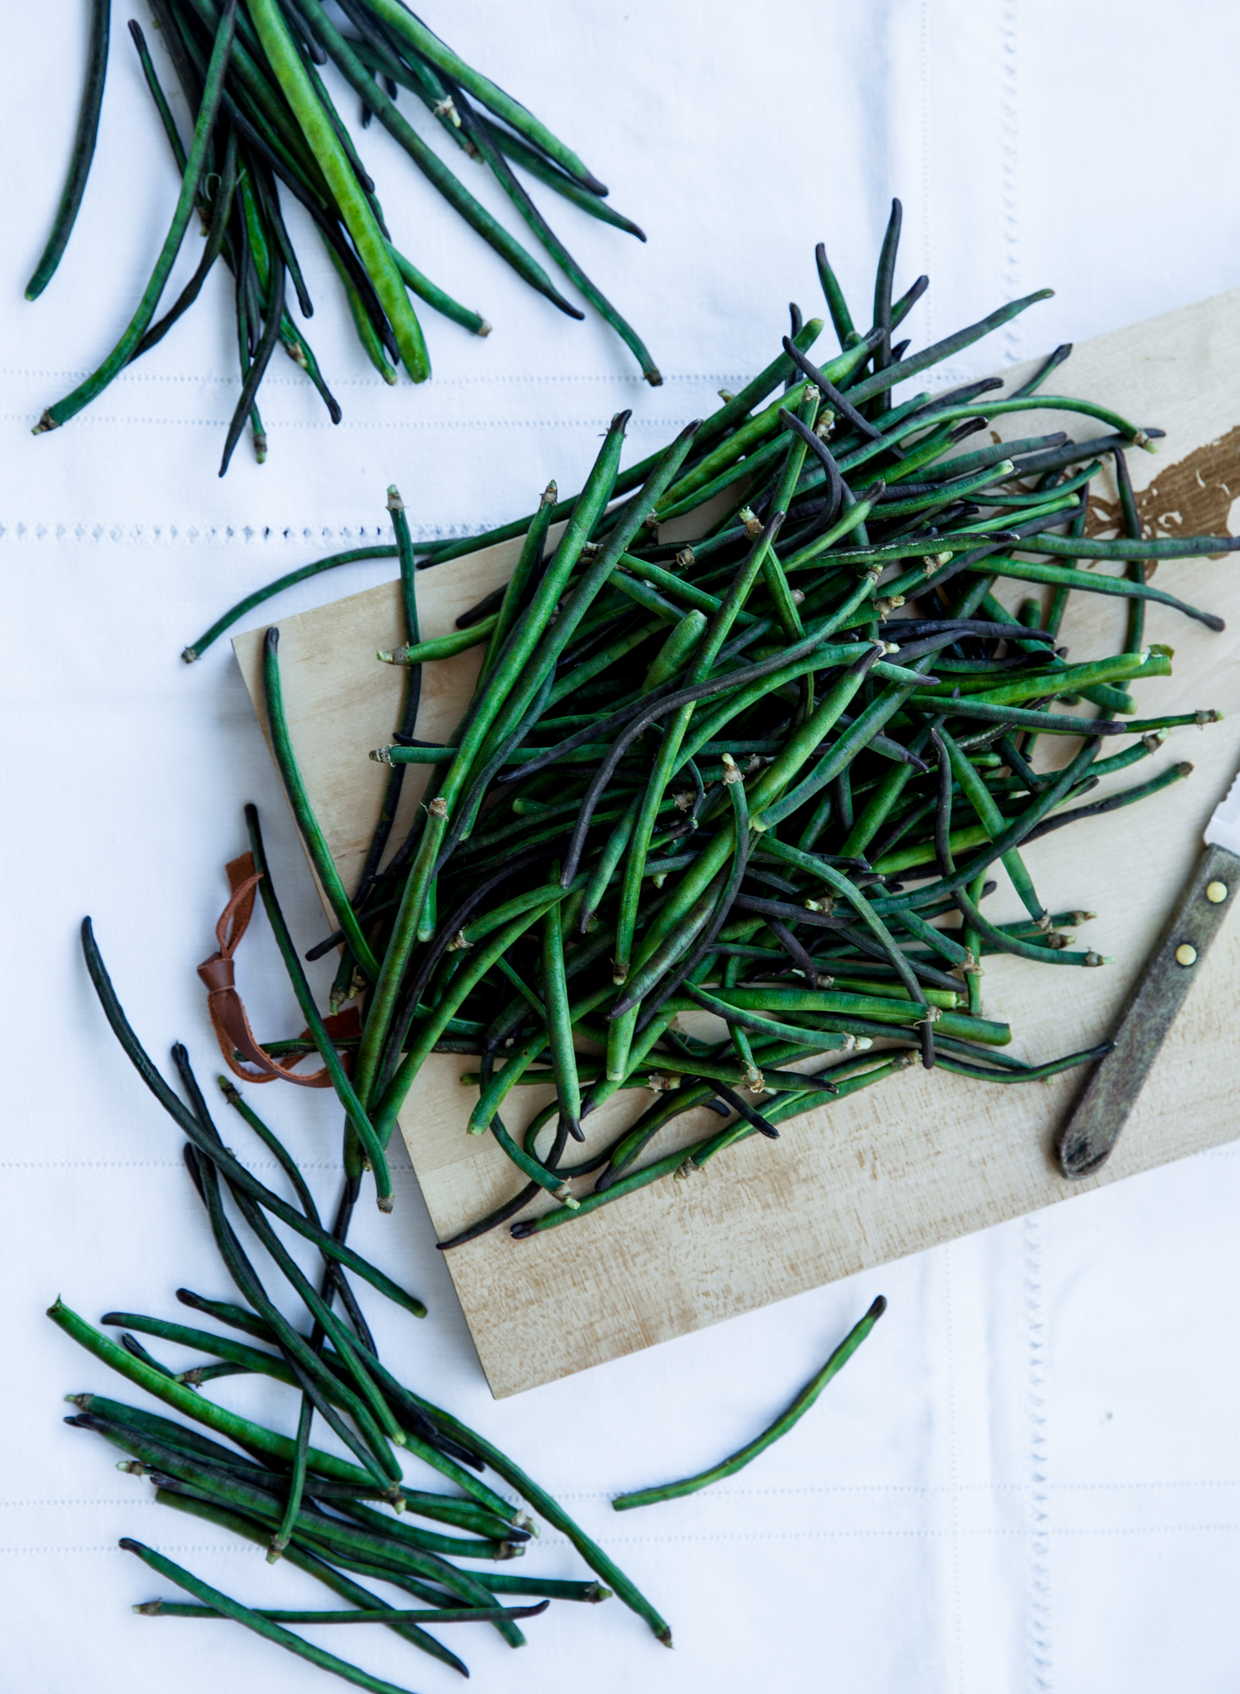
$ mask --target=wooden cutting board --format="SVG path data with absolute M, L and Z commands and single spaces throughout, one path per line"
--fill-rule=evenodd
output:
M 1004 1087 L 919 1068 L 787 1123 L 778 1142 L 749 1138 L 688 1181 L 665 1180 L 587 1216 L 519 1243 L 502 1228 L 446 1257 L 492 1393 L 503 1397 L 1219 1144 L 1240 1134 L 1234 1098 L 1240 1067 L 1235 1031 L 1240 1002 L 1240 923 L 1233 919 L 1216 943 L 1110 1162 L 1095 1178 L 1069 1186 L 1051 1161 L 1054 1132 L 1085 1076 L 1079 1069 L 1043 1083 Z M 1061 968 L 987 957 L 984 1011 L 1013 1025 L 1013 1054 L 1037 1061 L 1090 1045 L 1106 1035 L 1199 850 L 1203 825 L 1240 764 L 1240 559 L 1163 563 L 1155 582 L 1229 620 L 1223 635 L 1152 605 L 1145 636 L 1175 648 L 1175 676 L 1141 685 L 1141 715 L 1216 707 L 1228 715 L 1220 725 L 1174 731 L 1159 755 L 1106 785 L 1128 787 L 1176 761 L 1193 760 L 1195 774 L 1137 807 L 1071 826 L 1022 850 L 1047 907 L 1095 912 L 1079 943 L 1115 959 L 1104 969 Z M 1225 533 L 1240 480 L 1240 290 L 1083 344 L 1051 381 L 1053 392 L 1099 399 L 1139 423 L 1168 431 L 1156 457 L 1136 450 L 1127 456 L 1148 533 Z M 395 583 L 280 622 L 283 683 L 306 784 L 347 885 L 356 880 L 386 774 L 367 752 L 391 739 L 401 679 L 373 654 L 400 641 Z M 437 1054 L 424 1069 L 400 1122 L 434 1225 L 444 1239 L 507 1198 L 522 1180 L 491 1139 L 464 1133 L 475 1094 L 457 1079 L 477 1061 Z M 519 545 L 511 542 L 418 574 L 422 637 L 449 632 L 456 617 L 509 575 Z M 481 647 L 425 668 L 418 735 L 446 741 L 476 676 Z M 1062 635 L 1075 657 L 1121 650 L 1124 602 L 1075 595 Z M 652 1098 L 643 1090 L 622 1094 L 587 1124 L 592 1145 L 635 1116 Z M 647 1155 L 659 1158 L 720 1120 L 699 1110 L 666 1127 Z M 997 419 L 1008 439 L 1037 429 L 1103 433 L 1080 416 Z M 233 644 L 261 720 L 260 630 Z M 507 1123 L 519 1131 L 551 1096 L 544 1088 L 520 1087 Z M 997 922 L 1025 915 L 1004 881 L 986 907 Z M 429 773 L 409 768 L 403 805 L 408 818 Z M 1031 366 L 1006 373 L 1014 386 Z

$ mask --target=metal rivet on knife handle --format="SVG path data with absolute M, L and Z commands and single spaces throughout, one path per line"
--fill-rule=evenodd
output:
M 1206 899 L 1214 904 L 1219 904 L 1225 901 L 1229 891 L 1227 885 L 1221 881 L 1215 880 L 1208 885 L 1205 891 Z

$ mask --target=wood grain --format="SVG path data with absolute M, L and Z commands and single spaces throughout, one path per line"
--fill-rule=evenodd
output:
M 997 1086 L 919 1068 L 788 1123 L 778 1143 L 751 1137 L 690 1181 L 665 1181 L 524 1243 L 499 1230 L 447 1257 L 492 1392 L 508 1395 L 1225 1142 L 1240 1134 L 1234 1108 L 1240 924 L 1224 924 L 1109 1163 L 1094 1177 L 1068 1184 L 1053 1162 L 1055 1132 L 1085 1080 L 1078 1070 L 1035 1085 Z M 1097 912 L 1080 941 L 1116 962 L 1102 969 L 1038 966 L 1010 958 L 986 959 L 985 1012 L 1012 1022 L 1015 1054 L 1041 1060 L 1094 1043 L 1108 1033 L 1199 852 L 1204 823 L 1240 764 L 1240 562 L 1230 558 L 1161 564 L 1156 583 L 1228 619 L 1223 635 L 1152 605 L 1145 636 L 1175 648 L 1175 676 L 1141 685 L 1141 715 L 1216 707 L 1228 715 L 1220 725 L 1177 731 L 1135 779 L 1190 758 L 1195 774 L 1136 808 L 1085 821 L 1032 844 L 1024 855 L 1047 907 Z M 1240 489 L 1235 433 L 1240 405 L 1240 290 L 1081 345 L 1054 379 L 1057 393 L 1099 398 L 1140 423 L 1168 431 L 1157 456 L 1129 453 L 1130 473 L 1163 534 L 1208 527 L 1193 519 L 1207 497 L 1214 521 L 1227 521 L 1231 488 Z M 373 653 L 398 641 L 395 584 L 280 622 L 286 699 L 308 787 L 347 884 L 356 875 L 378 807 L 384 772 L 366 753 L 389 739 L 398 709 L 399 677 Z M 457 1080 L 475 1061 L 438 1055 L 425 1068 L 400 1120 L 435 1227 L 445 1238 L 516 1190 L 513 1169 L 490 1140 L 464 1134 L 475 1093 Z M 510 573 L 517 544 L 506 544 L 418 575 L 423 637 L 448 632 L 456 616 Z M 478 669 L 476 649 L 426 669 L 418 735 L 445 740 Z M 1062 634 L 1076 656 L 1121 650 L 1124 602 L 1075 595 Z M 1005 438 L 1063 426 L 1079 436 L 1103 432 L 1078 416 L 996 419 Z M 638 1112 L 650 1095 L 632 1090 L 587 1123 L 593 1144 Z M 699 1111 L 667 1127 L 648 1153 L 656 1158 L 697 1137 L 711 1119 Z M 234 646 L 261 718 L 260 631 L 238 638 Z M 550 1095 L 522 1087 L 509 1126 L 521 1129 Z M 1003 881 L 986 910 L 1001 923 L 1024 913 Z M 414 766 L 406 779 L 407 816 L 427 775 Z M 1133 772 L 1098 791 L 1133 785 Z M 1115 499 L 1108 472 L 1100 492 Z

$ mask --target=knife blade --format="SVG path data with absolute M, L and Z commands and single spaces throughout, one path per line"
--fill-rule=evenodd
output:
M 1204 832 L 1204 848 L 1193 874 L 1126 1003 L 1112 1049 L 1093 1074 L 1057 1136 L 1056 1150 L 1061 1173 L 1072 1181 L 1095 1173 L 1109 1156 L 1133 1108 L 1165 1038 L 1200 971 L 1210 945 L 1240 891 L 1240 776 L 1238 772 L 1222 802 L 1215 808 Z

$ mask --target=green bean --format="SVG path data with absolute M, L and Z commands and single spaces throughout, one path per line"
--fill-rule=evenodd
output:
M 291 1464 L 296 1443 L 213 1403 L 148 1366 L 98 1332 L 58 1299 L 46 1314 L 73 1339 L 113 1369 L 185 1415 L 204 1424 L 248 1450 Z M 314 1472 L 369 1488 L 374 1484 L 368 1472 L 357 1465 L 311 1448 L 308 1463 Z
M 708 925 L 713 913 L 725 898 L 727 880 L 722 870 L 707 888 L 675 932 L 664 940 L 638 972 L 624 982 L 624 995 L 617 1000 L 608 1016 L 614 1021 L 635 1008 L 694 944 Z M 608 1076 L 619 1081 L 627 1072 L 628 1055 L 627 1050 L 608 1054 Z M 743 788 L 743 783 L 736 766 L 732 765 L 737 774 L 730 781 Z
M 406 370 L 414 382 L 424 381 L 431 373 L 423 335 L 388 245 L 313 86 L 275 0 L 248 0 L 250 15 L 272 69 L 325 178 L 390 323 Z
M 1020 844 L 1029 834 L 1061 801 L 1087 771 L 1096 749 L 1096 742 L 1088 739 L 1076 756 L 982 854 L 939 882 L 914 891 L 885 895 L 873 903 L 880 915 L 885 916 L 907 909 L 937 905 L 943 895 L 948 894 L 954 900 L 956 891 L 979 879 L 987 868 L 1009 848 Z
M 893 199 L 891 213 L 880 252 L 876 277 L 874 300 L 874 323 L 882 336 L 875 350 L 873 362 L 876 373 L 891 365 L 892 291 L 895 261 L 902 225 L 902 207 L 899 199 Z M 890 404 L 889 391 L 884 390 L 876 399 L 875 415 L 880 415 L 888 409 Z
M 666 1007 L 675 1010 L 693 1010 L 699 1007 L 712 1012 L 730 1025 L 783 1041 L 804 1042 L 811 1034 L 820 1040 L 820 1051 L 847 1049 L 850 1044 L 847 1035 L 830 1030 L 809 1029 L 804 1026 L 789 1024 L 739 1008 L 729 1001 L 714 996 L 699 987 L 687 990 L 683 1003 L 678 997 L 666 1003 Z M 729 989 L 729 995 L 737 991 Z
M 169 143 L 179 174 L 183 174 L 188 159 L 165 95 L 146 44 L 144 34 L 135 19 L 128 22 L 130 33 L 135 46 L 147 85 Z
M 593 193 L 604 196 L 607 190 L 587 169 L 578 157 L 566 147 L 524 107 L 507 95 L 486 77 L 473 70 L 397 0 L 368 0 L 369 8 L 395 37 L 408 43 L 418 56 L 426 60 L 476 97 L 494 113 Z
M 490 1538 L 470 1538 L 442 1535 L 417 1528 L 402 1519 L 391 1520 L 357 1500 L 339 1502 L 339 1510 L 362 1526 L 390 1539 L 399 1546 L 471 1558 L 505 1559 L 524 1553 L 524 1547 L 520 1540 L 509 1541 Z M 337 1520 L 329 1520 L 334 1531 Z
M 655 818 L 676 763 L 695 705 L 691 699 L 678 708 L 664 735 L 628 847 L 617 928 L 614 977 L 618 982 L 627 978 L 635 928 L 640 884 Z M 776 512 L 755 542 L 708 627 L 696 652 L 688 679 L 690 688 L 705 681 L 736 618 L 756 580 L 783 519 L 782 510 Z M 609 1050 L 609 1073 L 622 1061 L 627 1044 L 625 1023 L 614 1025 Z
M 240 11 L 230 69 L 252 97 L 254 106 L 262 115 L 270 133 L 277 137 L 289 161 L 297 165 L 320 195 L 327 185 L 291 113 L 281 103 L 277 86 L 270 76 L 261 43 L 246 12 Z M 189 0 L 206 33 L 214 33 L 221 10 L 219 0 Z M 179 27 L 193 57 L 195 44 L 185 13 L 173 13 L 174 27 Z M 229 107 L 229 90 L 226 84 L 225 105 Z
M 340 280 L 359 341 L 372 365 L 386 383 L 391 386 L 397 382 L 397 373 L 388 360 L 384 343 L 367 309 L 367 305 L 339 255 L 330 244 L 325 244 L 328 256 Z
M 868 656 L 855 662 L 828 691 L 807 723 L 794 734 L 784 751 L 762 775 L 748 798 L 753 827 L 760 829 L 771 799 L 792 777 L 823 739 L 862 683 L 868 665 L 878 654 L 874 648 Z M 733 844 L 731 827 L 724 826 L 697 859 L 649 931 L 636 960 L 639 968 L 685 913 L 730 856 Z M 865 585 L 872 594 L 872 580 Z
M 970 930 L 994 943 L 1001 951 L 1037 961 L 1069 966 L 1099 966 L 1114 961 L 1093 951 L 1081 953 L 1053 949 L 1023 941 L 1006 934 L 984 918 L 971 896 L 962 889 L 957 889 L 954 896 Z
M 284 590 L 312 576 L 336 567 L 372 559 L 395 557 L 397 549 L 391 543 L 354 549 L 319 560 L 290 572 L 240 601 L 232 607 L 202 635 L 184 649 L 181 656 L 187 664 L 196 660 L 230 627 L 248 612 Z
M 95 148 L 105 83 L 110 24 L 110 0 L 92 0 L 87 72 L 67 177 L 49 238 L 24 294 L 29 301 L 41 294 L 57 268 L 71 234 L 84 193 Z
M 256 1205 L 249 1197 L 234 1191 L 234 1199 L 244 1218 L 325 1334 L 330 1337 L 345 1368 L 369 1406 L 373 1417 L 387 1438 L 401 1447 L 407 1444 L 406 1435 L 367 1369 L 364 1360 L 345 1327 L 315 1290 L 291 1257 Z
M 395 485 L 388 485 L 387 503 L 399 560 L 400 599 L 407 648 L 417 642 L 420 634 L 417 604 L 416 565 L 404 503 Z M 386 851 L 401 799 L 404 772 L 397 770 L 390 773 L 385 786 L 379 813 L 358 879 L 357 892 L 350 904 L 354 910 L 364 905 L 377 880 L 380 865 Z M 416 728 L 421 698 L 422 674 L 415 670 L 404 678 L 398 736 L 411 737 Z M 346 957 L 352 955 L 352 947 L 346 947 L 341 960 L 342 972 Z M 352 981 L 352 971 L 341 985 L 347 991 Z
M 710 1010 L 721 1008 L 720 1013 L 790 1011 L 829 1019 L 836 1015 L 850 1016 L 884 1024 L 908 1021 L 918 1012 L 924 1013 L 924 1004 L 863 994 L 837 993 L 827 990 L 763 987 L 740 987 L 726 991 L 726 998 L 705 995 L 699 988 L 693 994 L 703 1004 L 711 1000 Z M 945 1034 L 995 1045 L 1007 1045 L 1011 1039 L 1011 1031 L 1006 1023 L 975 1019 L 945 1009 L 937 1020 Z
M 569 1132 L 577 1140 L 584 1139 L 580 1128 L 581 1098 L 565 970 L 560 908 L 558 904 L 548 910 L 542 921 L 542 962 L 547 1024 L 560 1106 Z
M 612 574 L 608 585 L 611 590 L 617 591 L 637 605 L 654 612 L 664 624 L 675 624 L 681 616 L 681 607 L 660 593 L 639 577 L 635 578 L 622 569 L 616 569 Z
M 707 621 L 702 611 L 695 609 L 686 613 L 673 628 L 647 669 L 641 685 L 641 693 L 646 694 L 673 680 L 689 663 L 698 649 L 707 627 Z
M 644 243 L 647 237 L 638 225 L 612 208 L 595 194 L 580 187 L 576 180 L 555 166 L 541 153 L 529 145 L 519 136 L 489 123 L 479 116 L 479 122 L 485 125 L 496 145 L 512 160 L 589 215 L 631 234 Z
M 1125 455 L 1118 448 L 1112 456 L 1124 525 L 1128 539 L 1141 539 L 1142 531 Z M 1145 610 L 1144 604 L 1139 598 L 1130 601 L 1128 611 L 1128 627 L 1125 647 L 1134 650 L 1143 646 Z M 1125 573 L 1128 578 L 1142 585 L 1146 582 L 1145 563 L 1141 560 L 1132 560 Z
M 1057 587 L 1126 598 L 1139 598 L 1167 605 L 1217 632 L 1225 626 L 1217 615 L 1204 612 L 1175 597 L 1150 586 L 1087 571 L 1003 556 L 997 559 L 992 556 L 982 563 L 966 566 L 967 570 L 993 575 L 997 573 L 1013 580 L 1052 584 Z M 1037 537 L 1038 541 L 1056 538 Z
M 1043 289 L 1001 307 L 979 322 L 953 334 L 910 358 L 895 363 L 848 387 L 848 397 L 855 406 L 863 402 L 960 351 L 1017 316 L 1030 306 L 1053 296 L 1054 290 Z
M 309 800 L 293 748 L 285 709 L 278 651 L 279 629 L 273 625 L 267 630 L 264 642 L 263 669 L 264 700 L 275 755 L 289 800 L 316 872 L 352 951 L 361 967 L 372 980 L 378 975 L 379 966 L 366 939 L 362 934 L 355 914 Z
M 115 1426 L 127 1436 L 151 1437 L 182 1456 L 205 1461 L 216 1469 L 270 1480 L 275 1469 L 245 1459 L 235 1451 L 170 1420 L 95 1394 L 65 1395 L 66 1402 L 75 1405 L 88 1419 L 97 1419 Z M 342 1482 L 334 1485 L 345 1488 L 352 1485 Z
M 666 1123 L 696 1107 L 706 1104 L 715 1096 L 712 1081 L 695 1082 L 690 1079 L 690 1085 L 684 1086 L 654 1103 L 613 1146 L 606 1166 L 595 1182 L 593 1194 L 600 1195 L 611 1189 L 628 1174 L 634 1161 Z
M 404 645 L 392 650 L 380 649 L 375 655 L 380 662 L 403 667 L 413 667 L 450 657 L 489 640 L 498 622 L 498 614 L 493 614 L 464 629 L 453 631 L 446 635 Z M 442 762 L 438 760 L 425 761 L 407 759 L 399 762 Z M 449 754 L 455 753 L 455 747 L 441 750 Z M 406 748 L 398 750 L 403 754 L 416 750 Z
M 558 1211 L 513 1225 L 510 1232 L 516 1239 L 526 1239 L 566 1220 L 584 1217 L 599 1207 L 679 1171 L 689 1162 L 698 1168 L 726 1145 L 755 1133 L 753 1127 L 743 1121 L 737 1126 L 730 1126 L 687 1150 L 678 1151 L 624 1176 L 604 1190 L 584 1197 L 576 1212 Z M 892 1074 L 902 1066 L 900 1059 L 881 1064 L 862 1078 L 841 1083 L 839 1091 L 841 1095 Z M 767 1119 L 776 1121 L 810 1108 L 802 1103 L 806 1095 L 789 1095 L 766 1112 Z
M 154 1358 L 133 1336 L 126 1334 L 121 1337 L 121 1345 L 131 1354 L 166 1377 L 179 1380 L 177 1373 Z
M 500 1619 L 522 1619 L 542 1614 L 550 1603 L 545 1601 L 536 1605 L 510 1608 L 494 1607 L 447 1608 L 404 1610 L 389 1608 L 374 1610 L 321 1611 L 305 1610 L 285 1611 L 261 1610 L 254 1614 L 268 1621 L 281 1624 L 295 1623 L 319 1625 L 370 1623 L 432 1623 L 485 1622 Z M 209 1606 L 183 1604 L 157 1600 L 135 1606 L 134 1611 L 142 1615 L 189 1618 L 199 1620 L 223 1619 L 227 1614 Z
M 185 1288 L 181 1288 L 176 1291 L 178 1301 L 192 1309 L 213 1317 L 225 1324 L 257 1339 L 270 1342 L 275 1339 L 266 1325 L 252 1313 L 230 1302 L 206 1299 Z
M 937 731 L 950 759 L 952 772 L 992 841 L 1002 834 L 1006 820 L 976 772 L 946 729 Z M 1014 888 L 1035 922 L 1040 922 L 1047 913 L 1033 887 L 1032 880 L 1017 850 L 1013 848 L 1004 854 L 1001 861 L 1012 880 Z
M 1240 538 L 1203 536 L 1198 535 L 1168 538 L 1123 538 L 1112 540 L 1102 540 L 1042 534 L 1029 537 L 1027 547 L 1022 542 L 1022 550 L 1054 555 L 1113 560 L 1129 560 L 1147 556 L 1154 559 L 1177 559 L 1236 551 L 1240 546 Z
M 227 1455 L 225 1461 L 175 1445 L 141 1429 L 131 1419 L 115 1423 L 93 1410 L 65 1422 L 95 1431 L 138 1461 L 122 1468 L 143 1473 L 153 1472 L 168 1482 L 241 1506 L 277 1524 L 281 1516 L 281 1502 L 273 1489 L 284 1480 L 259 1468 L 227 1461 L 235 1456 Z
M 1210 723 L 1223 721 L 1224 713 L 1213 709 L 1182 714 L 1175 714 L 1158 718 L 1132 719 L 1123 727 L 1127 733 L 1143 736 L 1163 732 L 1174 727 L 1194 726 L 1201 728 Z
M 277 260 L 272 267 L 271 287 L 264 305 L 265 318 L 262 333 L 251 362 L 243 355 L 243 381 L 241 394 L 227 432 L 218 476 L 222 477 L 226 474 L 233 452 L 248 419 L 254 422 L 254 438 L 256 455 L 260 463 L 264 462 L 266 454 L 266 436 L 257 418 L 255 397 L 277 343 L 284 314 L 285 288 L 285 269 L 282 258 Z
M 588 1603 L 597 1603 L 612 1597 L 612 1591 L 598 1583 L 529 1577 L 483 1570 L 474 1573 L 480 1585 L 496 1593 L 544 1595 L 551 1598 Z
M 395 248 L 390 247 L 392 259 L 404 284 L 426 303 L 442 314 L 474 334 L 484 338 L 490 334 L 491 326 L 480 313 L 462 305 L 428 278 Z
M 695 421 L 682 430 L 635 494 L 618 515 L 602 547 L 580 575 L 567 602 L 557 610 L 553 624 L 549 619 L 529 660 L 526 673 L 520 677 L 491 729 L 492 742 L 514 732 L 551 674 L 552 669 L 633 538 L 658 495 L 676 473 L 693 443 L 699 426 Z M 549 580 L 556 580 L 561 551 L 576 521 L 576 514 L 537 593 L 541 595 Z M 482 798 L 475 787 L 476 798 L 467 798 L 464 809 L 472 814 Z M 601 511 L 592 515 L 593 523 L 602 515 Z M 569 573 L 564 570 L 563 580 L 566 585 Z
M 1026 839 L 1036 839 L 1083 817 L 1105 814 L 1146 798 L 1192 773 L 1193 765 L 1185 760 L 1171 767 L 1146 783 L 1110 796 L 1103 800 L 1054 816 L 1037 825 Z
M 834 272 L 828 261 L 824 243 L 819 243 L 814 251 L 820 280 L 829 309 L 842 349 L 846 350 L 857 334 L 842 291 Z
M 271 1375 L 279 1380 L 294 1384 L 296 1379 L 282 1360 L 275 1355 L 219 1335 L 192 1327 L 129 1312 L 107 1312 L 99 1321 L 104 1324 L 120 1326 L 156 1336 L 184 1346 L 197 1348 L 229 1361 L 248 1371 Z
M 767 548 L 762 561 L 763 578 L 786 637 L 791 640 L 799 640 L 805 632 L 786 574 L 773 546 Z M 807 446 L 806 436 L 798 431 L 789 445 L 772 500 L 773 510 L 786 512 L 790 507 L 804 463 Z M 812 429 L 818 414 L 819 399 L 816 389 L 806 390 L 794 420 L 808 435 L 808 439 L 815 440 Z
M 662 385 L 662 376 L 641 339 L 582 270 L 547 223 L 514 173 L 488 124 L 478 121 L 469 102 L 458 88 L 456 103 L 467 132 L 504 190 L 564 273 L 629 348 L 641 367 L 643 375 L 653 388 Z
M 105 361 L 70 394 L 45 410 L 33 433 L 40 434 L 62 426 L 94 399 L 124 367 L 149 326 L 188 227 L 207 158 L 207 150 L 219 106 L 234 33 L 238 0 L 226 0 L 210 57 L 201 102 L 173 218 L 149 282 L 129 324 Z
M 932 691 L 921 685 L 921 693 L 934 692 L 950 696 L 957 690 L 967 699 L 996 705 L 1015 704 L 1025 700 L 1042 698 L 1053 689 L 1060 693 L 1079 693 L 1096 682 L 1147 679 L 1171 674 L 1169 650 L 1164 647 L 1154 647 L 1138 653 L 1125 653 L 1112 658 L 1059 667 L 995 684 L 992 678 L 966 676 L 952 682 L 939 682 Z
M 315 1665 L 375 1694 L 405 1694 L 393 1684 L 372 1675 L 311 1644 L 235 1601 L 145 1545 L 126 1537 L 118 1542 L 122 1549 L 135 1553 L 146 1565 L 196 1597 L 212 1609 Z
M 903 682 L 891 684 L 861 712 L 809 775 L 794 788 L 785 792 L 794 775 L 812 754 L 810 748 L 794 757 L 784 754 L 765 774 L 753 799 L 756 830 L 770 830 L 794 812 L 844 770 L 851 760 L 900 708 L 917 685 Z M 921 667 L 929 662 L 928 657 L 915 663 Z
M 972 959 L 968 950 L 946 932 L 928 923 L 921 915 L 910 911 L 895 914 L 900 925 L 916 938 L 925 942 L 943 958 L 954 964 L 966 965 L 977 962 Z
M 791 1429 L 812 1406 L 827 1385 L 852 1356 L 886 1309 L 886 1299 L 879 1295 L 864 1316 L 832 1353 L 824 1366 L 804 1387 L 785 1410 L 754 1439 L 709 1469 L 682 1480 L 617 1496 L 612 1502 L 614 1510 L 621 1511 L 685 1496 L 735 1474 Z
M 544 491 L 523 543 L 517 562 L 506 586 L 479 681 L 480 688 L 491 672 L 520 613 L 526 597 L 531 589 L 534 572 L 541 568 L 554 505 L 556 501 L 557 487 L 553 479 Z
M 347 1113 L 349 1124 L 365 1152 L 375 1175 L 377 1204 L 382 1212 L 391 1212 L 394 1199 L 384 1147 L 341 1062 L 336 1046 L 320 1015 L 283 916 L 267 864 L 257 809 L 248 804 L 245 813 L 253 860 L 259 880 L 258 891 L 300 1007 L 333 1086 Z M 269 718 L 274 728 L 277 717 L 269 712 L 274 695 L 268 692 Z M 282 706 L 277 702 L 277 715 L 282 722 Z M 307 803 L 306 814 L 314 822 Z M 347 907 L 355 927 L 352 908 Z M 333 861 L 332 872 L 339 886 Z M 274 645 L 268 644 L 269 652 L 274 653 Z
M 212 197 L 212 212 L 203 253 L 193 276 L 169 311 L 146 331 L 131 355 L 132 362 L 158 343 L 195 300 L 224 245 L 235 192 L 238 184 L 236 130 L 229 133 L 221 178 Z

